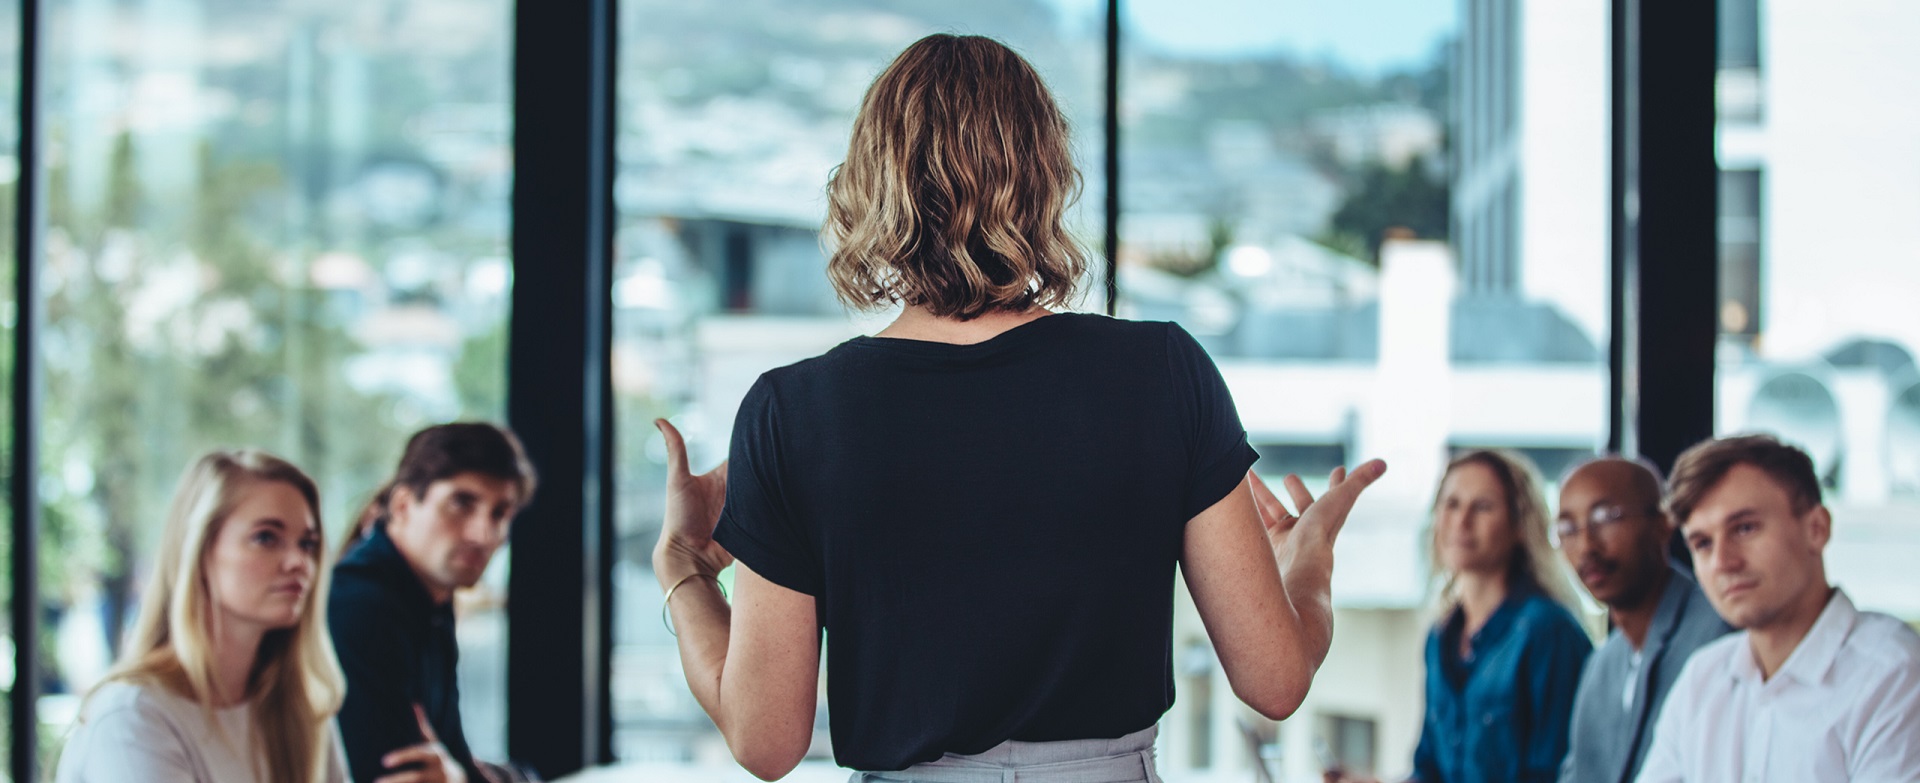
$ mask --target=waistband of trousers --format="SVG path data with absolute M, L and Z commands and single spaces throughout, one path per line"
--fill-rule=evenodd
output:
M 948 754 L 940 759 L 915 765 L 896 772 L 862 772 L 853 779 L 865 783 L 891 783 L 896 780 L 917 783 L 1003 783 L 1014 779 L 1041 781 L 1056 777 L 1062 780 L 1155 780 L 1152 750 L 1158 726 L 1149 727 L 1114 739 L 1086 739 L 1043 742 L 1007 741 L 978 754 Z

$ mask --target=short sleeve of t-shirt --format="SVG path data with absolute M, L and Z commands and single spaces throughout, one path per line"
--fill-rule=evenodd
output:
M 778 401 L 771 381 L 763 375 L 746 395 L 736 418 L 730 445 L 725 504 L 714 537 L 730 554 L 767 580 L 799 592 L 819 597 L 823 587 L 823 570 L 811 535 L 793 513 L 785 498 L 780 449 Z
M 1214 505 L 1240 485 L 1257 456 L 1249 444 L 1230 392 L 1216 365 L 1192 336 L 1178 325 L 1169 323 L 1167 327 L 1167 347 L 1168 361 L 1175 396 L 1181 408 L 1181 421 L 1187 432 L 1188 465 L 1185 497 L 1183 503 L 1184 519 L 1190 519 Z

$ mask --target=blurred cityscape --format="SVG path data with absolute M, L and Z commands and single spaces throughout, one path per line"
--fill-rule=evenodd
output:
M 1233 700 L 1189 603 L 1174 623 L 1178 703 L 1162 723 L 1160 761 L 1168 781 L 1244 780 L 1261 764 L 1283 781 L 1318 780 L 1317 742 L 1347 767 L 1390 777 L 1407 770 L 1420 719 L 1420 648 L 1428 621 L 1427 504 L 1448 450 L 1493 445 L 1525 451 L 1552 477 L 1605 444 L 1608 400 L 1608 4 L 1603 0 L 1444 0 L 1455 20 L 1403 65 L 1356 67 L 1333 54 L 1286 50 L 1189 51 L 1129 33 L 1122 46 L 1120 183 L 1101 179 L 1104 10 L 1049 0 L 985 0 L 975 3 L 740 0 L 725 6 L 637 0 L 620 4 L 614 378 L 619 417 L 614 694 L 615 754 L 669 779 L 720 780 L 734 764 L 685 685 L 648 563 L 661 512 L 665 452 L 646 422 L 671 415 L 702 465 L 723 459 L 735 406 L 756 375 L 885 325 L 889 314 L 848 314 L 827 287 L 818 237 L 826 175 L 841 159 L 865 85 L 907 43 L 936 30 L 993 35 L 1024 53 L 1046 77 L 1073 121 L 1086 187 L 1071 227 L 1096 252 L 1106 189 L 1120 192 L 1119 315 L 1181 322 L 1213 353 L 1233 389 L 1264 474 L 1321 476 L 1335 464 L 1386 456 L 1397 477 L 1368 496 L 1341 540 L 1336 648 L 1301 713 L 1276 727 Z M 512 5 L 504 0 L 60 0 L 46 5 L 47 223 L 43 499 L 44 735 L 56 744 L 83 690 L 107 667 L 133 610 L 173 480 L 196 452 L 219 445 L 260 445 L 295 459 L 322 483 L 329 534 L 336 537 L 385 475 L 411 429 L 453 417 L 502 417 L 510 264 Z M 1865 606 L 1920 620 L 1920 590 L 1903 564 L 1920 557 L 1920 318 L 1920 266 L 1894 227 L 1920 208 L 1917 114 L 1887 97 L 1920 80 L 1920 61 L 1895 54 L 1920 31 L 1920 6 L 1721 0 L 1721 285 L 1718 430 L 1774 430 L 1814 452 L 1838 520 L 1829 570 Z M 480 591 L 462 598 L 462 684 L 470 741 L 483 758 L 505 755 L 504 554 Z M 19 129 L 0 126 L 6 203 L 21 175 L 11 157 Z M 809 770 L 830 759 L 824 698 Z M 16 99 L 15 57 L 0 60 L 0 97 Z M 1084 309 L 1106 308 L 1096 280 Z
M 41 269 L 46 319 L 40 334 L 47 389 L 41 419 L 41 733 L 43 750 L 57 749 L 84 693 L 117 657 L 121 632 L 134 617 L 175 480 L 198 453 L 217 447 L 256 446 L 287 456 L 318 479 L 328 537 L 334 542 L 386 477 L 412 429 L 457 417 L 503 417 L 505 331 L 511 275 L 507 246 L 511 184 L 511 3 L 466 0 L 251 3 L 228 0 L 68 0 L 45 4 L 42 56 L 46 229 Z M 472 745 L 488 757 L 504 756 L 504 556 L 481 589 L 461 598 L 462 676 Z M 17 100 L 18 29 L 8 31 L 0 91 Z M 6 204 L 19 182 L 16 127 L 4 127 Z

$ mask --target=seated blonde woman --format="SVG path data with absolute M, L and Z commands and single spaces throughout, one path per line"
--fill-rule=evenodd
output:
M 1424 721 L 1408 783 L 1555 783 L 1568 747 L 1573 703 L 1583 666 L 1593 646 L 1573 612 L 1577 604 L 1569 578 L 1552 550 L 1541 482 L 1532 463 L 1516 452 L 1474 449 L 1450 460 L 1434 502 L 1430 562 L 1439 587 L 1440 619 L 1427 636 Z M 1368 779 L 1332 770 L 1325 778 L 1332 783 L 1367 783 Z
M 194 781 L 200 783 L 346 781 L 331 719 L 341 704 L 345 685 L 324 625 L 325 567 L 317 490 L 312 480 L 288 462 L 258 451 L 220 451 L 203 456 L 186 473 L 176 491 L 152 575 L 124 659 L 89 695 L 57 765 L 56 783 L 126 783 Z

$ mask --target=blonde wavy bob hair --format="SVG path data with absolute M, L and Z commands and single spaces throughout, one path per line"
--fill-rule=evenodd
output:
M 220 530 L 249 489 L 268 483 L 288 484 L 303 496 L 318 528 L 321 520 L 318 492 L 314 482 L 294 464 L 257 450 L 214 451 L 200 458 L 182 476 L 168 513 L 157 558 L 121 663 L 102 680 L 165 688 L 202 705 L 211 724 L 214 719 L 214 625 L 219 619 L 206 570 L 207 556 Z M 245 693 L 268 780 L 298 782 L 319 780 L 324 767 L 330 721 L 340 708 L 346 685 L 325 625 L 328 563 L 316 562 L 314 583 L 295 626 L 268 632 L 261 642 Z M 316 561 L 324 559 L 324 542 L 314 550 Z
M 1503 489 L 1510 523 L 1515 527 L 1517 541 L 1508 563 L 1507 582 L 1509 591 L 1535 589 L 1580 616 L 1581 608 L 1570 577 L 1552 546 L 1548 533 L 1550 519 L 1538 470 L 1528 458 L 1516 452 L 1502 449 L 1478 449 L 1457 454 L 1447 465 L 1432 507 L 1436 522 L 1430 525 L 1428 547 L 1429 569 L 1438 587 L 1436 609 L 1439 617 L 1445 617 L 1458 605 L 1457 576 L 1441 566 L 1437 518 L 1446 476 L 1467 465 L 1482 465 L 1495 475 Z
M 904 50 L 870 86 L 855 123 L 846 161 L 833 172 L 828 185 L 829 207 L 821 238 L 830 251 L 828 273 L 840 299 L 854 309 L 876 310 L 897 302 L 926 308 L 938 316 L 968 320 L 990 312 L 1070 305 L 1087 266 L 1086 254 L 1063 226 L 1064 213 L 1080 192 L 1081 176 L 1073 163 L 1068 122 L 1037 72 L 1013 50 L 987 37 L 938 34 L 924 38 Z

